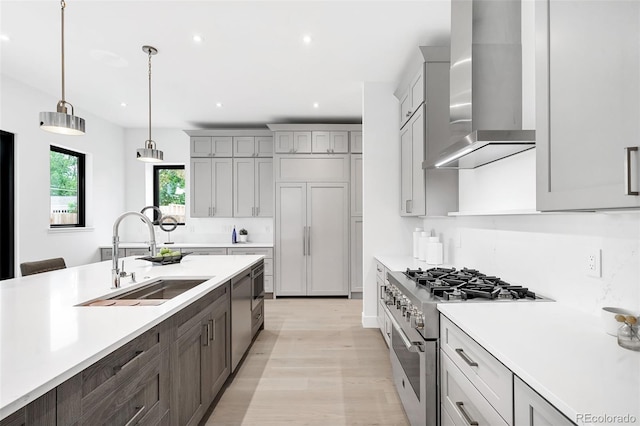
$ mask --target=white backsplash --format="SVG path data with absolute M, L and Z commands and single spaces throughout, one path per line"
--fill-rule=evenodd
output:
M 586 312 L 597 314 L 602 306 L 618 306 L 640 311 L 640 212 L 624 213 L 580 213 L 495 216 L 471 216 L 444 218 L 428 218 L 424 220 L 425 231 L 434 229 L 444 243 L 445 262 L 460 267 L 476 268 L 485 273 L 499 276 L 507 281 L 528 287 L 532 290 Z M 588 249 L 601 249 L 602 276 L 598 278 L 588 276 L 586 268 Z
M 171 233 L 170 237 L 172 242 L 187 243 L 231 243 L 232 227 L 236 226 L 236 233 L 242 228 L 247 229 L 249 242 L 268 243 L 273 243 L 273 218 L 189 218 L 187 224 L 179 227 Z M 148 232 L 144 224 L 140 224 L 126 227 L 126 234 L 121 235 L 121 241 L 148 241 Z M 158 242 L 167 242 L 167 233 L 155 226 L 156 238 Z

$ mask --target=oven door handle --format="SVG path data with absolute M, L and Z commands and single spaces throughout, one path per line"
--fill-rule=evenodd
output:
M 410 352 L 424 352 L 425 348 L 423 342 L 411 342 L 404 332 L 402 330 L 396 319 L 392 315 L 388 315 L 393 327 L 396 329 L 397 333 L 401 338 L 406 349 Z

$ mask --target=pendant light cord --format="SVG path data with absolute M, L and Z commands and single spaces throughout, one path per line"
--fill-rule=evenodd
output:
M 151 60 L 152 54 L 151 50 L 149 50 L 148 59 L 148 77 L 149 83 L 148 81 L 149 89 L 149 121 L 148 119 L 149 127 L 149 139 L 148 141 L 151 145 L 153 142 L 151 136 Z
M 61 62 L 62 94 L 61 103 L 65 105 L 65 54 L 64 31 L 64 12 L 66 5 L 65 1 L 61 0 L 61 56 L 62 60 Z

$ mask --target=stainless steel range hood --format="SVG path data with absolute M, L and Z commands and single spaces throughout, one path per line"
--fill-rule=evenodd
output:
M 435 161 L 423 164 L 423 168 L 448 168 L 469 169 L 478 167 L 527 150 L 535 147 L 535 130 L 522 130 L 522 58 L 521 35 L 521 0 L 451 0 L 451 56 L 450 79 L 450 146 L 442 151 Z

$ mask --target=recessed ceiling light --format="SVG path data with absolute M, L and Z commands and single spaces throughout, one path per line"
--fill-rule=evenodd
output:
M 215 106 L 219 108 L 223 107 L 223 104 L 220 102 L 218 102 L 214 105 L 217 105 Z
M 127 107 L 127 103 L 125 102 L 121 102 L 121 107 Z
M 313 107 L 317 109 L 318 107 L 319 109 L 319 104 L 318 102 L 314 102 L 313 105 Z
M 9 36 L 4 34 L 1 34 L 0 36 L 0 40 L 5 41 L 9 41 L 11 40 Z
M 193 36 L 193 41 L 197 43 L 201 43 L 203 40 L 202 36 L 196 34 L 196 35 Z
M 310 44 L 312 40 L 310 35 L 304 35 L 302 39 L 303 43 L 308 45 Z

